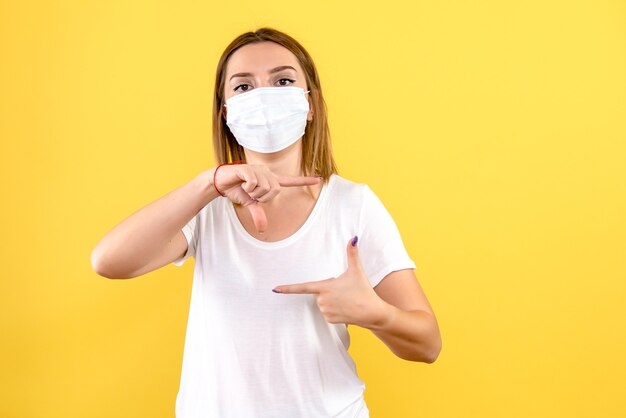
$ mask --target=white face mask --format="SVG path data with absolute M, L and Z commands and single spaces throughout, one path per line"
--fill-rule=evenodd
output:
M 282 87 L 258 87 L 226 99 L 227 113 L 227 125 L 240 145 L 253 151 L 264 153 L 277 152 L 289 146 L 302 137 L 305 131 L 308 113 L 310 109 L 308 100 L 306 98 L 304 89 L 294 86 L 286 86 Z

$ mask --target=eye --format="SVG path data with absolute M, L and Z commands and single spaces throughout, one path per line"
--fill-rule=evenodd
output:
M 237 91 L 238 88 L 244 86 L 250 86 L 247 84 L 241 84 L 237 86 L 233 89 L 233 91 Z M 243 89 L 243 87 L 241 91 L 248 91 L 248 89 L 247 88 Z
M 284 78 L 281 79 L 277 81 L 280 83 L 281 86 L 289 85 L 287 84 L 283 84 L 280 82 L 284 81 L 288 81 L 292 83 L 296 82 L 295 81 L 295 80 Z

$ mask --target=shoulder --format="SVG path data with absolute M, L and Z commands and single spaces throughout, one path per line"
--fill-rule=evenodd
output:
M 378 204 L 380 201 L 378 197 L 368 184 L 359 182 L 356 182 L 333 173 L 331 180 L 332 185 L 330 189 L 331 200 L 338 200 L 354 209 L 359 209 L 369 206 Z
M 379 216 L 377 210 L 379 206 L 377 197 L 370 187 L 365 183 L 353 181 L 335 174 L 331 178 L 327 200 L 329 203 L 329 208 L 335 212 L 332 216 L 345 217 L 361 223 L 363 217 Z
M 353 181 L 336 174 L 332 174 L 330 181 L 332 183 L 331 192 L 333 195 L 343 198 L 341 199 L 362 200 L 365 195 L 371 192 L 371 190 L 367 184 Z

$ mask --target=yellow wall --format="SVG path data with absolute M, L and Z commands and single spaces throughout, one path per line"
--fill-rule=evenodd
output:
M 300 40 L 317 62 L 329 108 L 335 155 L 342 177 L 369 184 L 393 214 L 417 268 L 416 273 L 438 317 L 444 348 L 434 365 L 400 360 L 367 330 L 351 328 L 351 348 L 373 418 L 428 417 L 625 417 L 626 287 L 626 4 L 622 1 L 445 1 L 323 2 L 83 1 L 39 2 L 2 0 L 0 8 L 0 76 L 2 216 L 0 314 L 0 417 L 172 417 L 179 381 L 194 262 L 125 281 L 106 280 L 91 271 L 89 255 L 96 242 L 120 220 L 214 165 L 210 137 L 211 92 L 217 59 L 228 42 L 242 32 L 269 24 Z

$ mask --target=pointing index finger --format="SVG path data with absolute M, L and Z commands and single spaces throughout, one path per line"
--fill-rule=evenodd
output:
M 321 177 L 311 176 L 293 176 L 277 175 L 277 179 L 280 185 L 288 187 L 296 186 L 300 186 L 313 185 L 318 184 L 322 179 Z
M 313 282 L 308 282 L 304 283 L 277 286 L 272 290 L 278 293 L 293 294 L 315 294 L 320 292 L 319 283 Z

